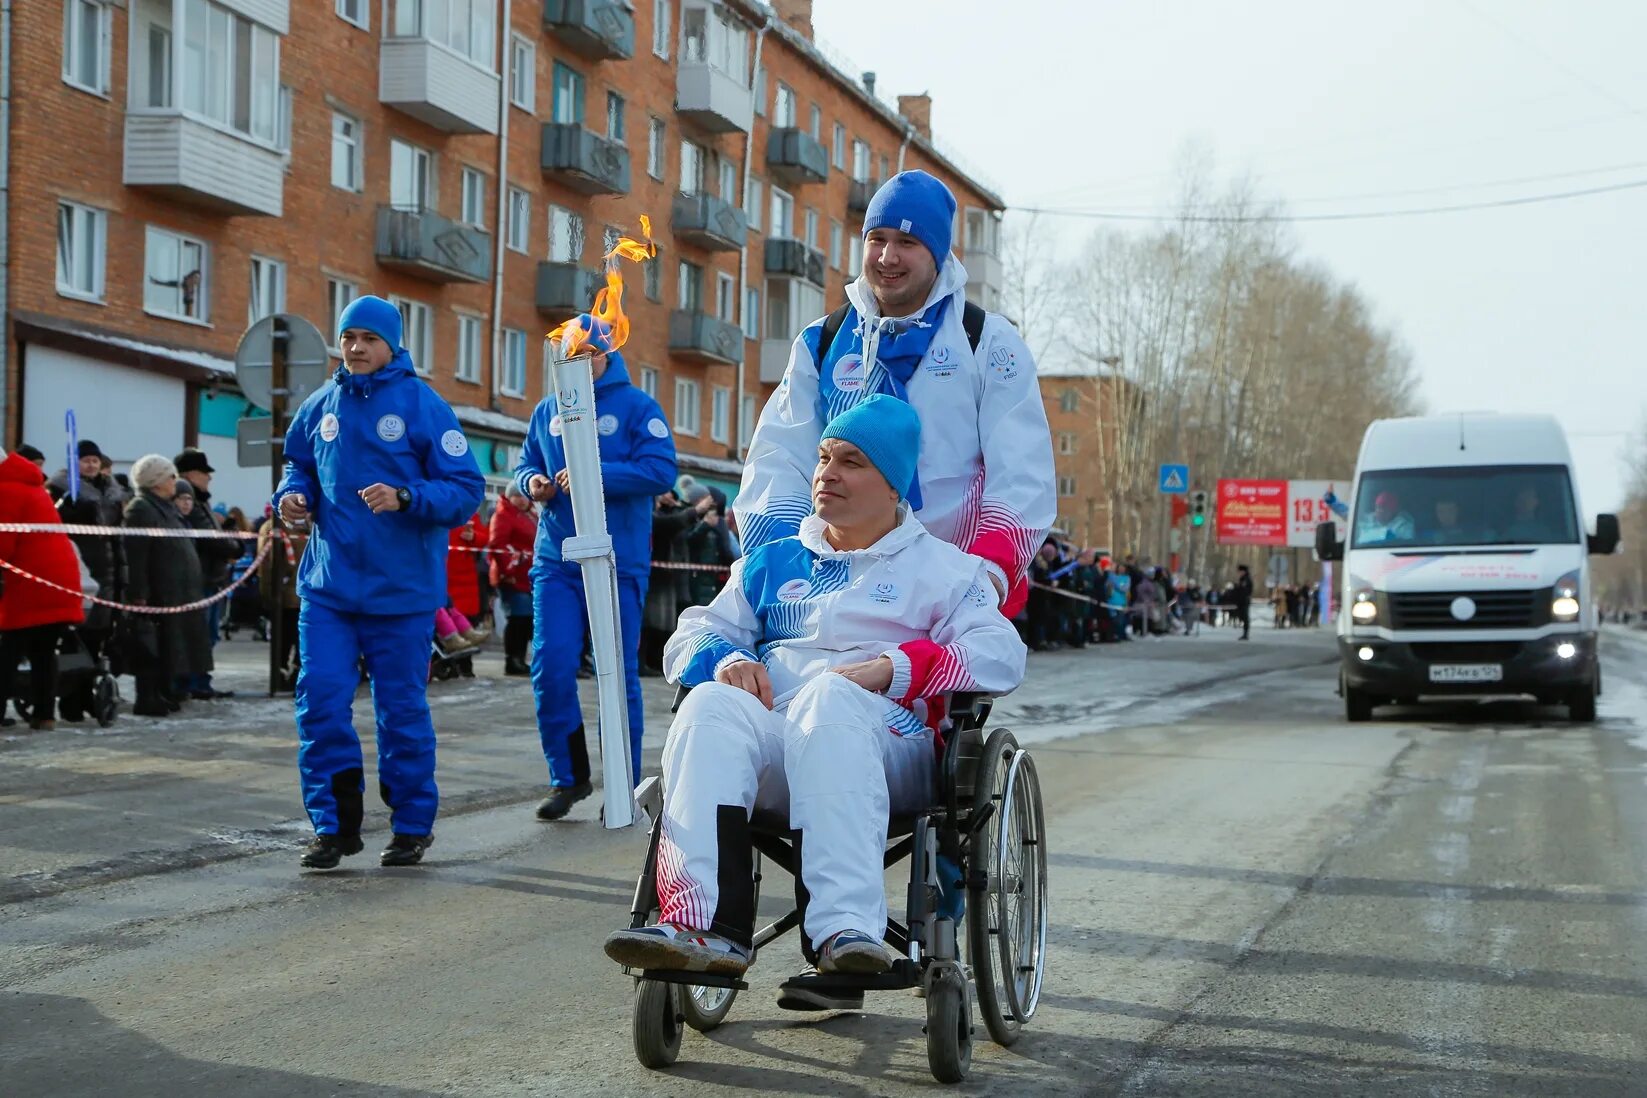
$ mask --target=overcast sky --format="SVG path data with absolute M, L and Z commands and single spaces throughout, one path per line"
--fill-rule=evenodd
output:
M 879 76 L 883 93 L 931 93 L 935 134 L 996 182 L 1010 205 L 1138 212 L 1170 208 L 1175 166 L 1189 142 L 1211 149 L 1223 173 L 1248 173 L 1295 214 L 1402 209 L 1508 199 L 1647 180 L 1647 5 L 1636 0 L 1438 0 L 1348 4 L 1275 0 L 1131 0 L 814 0 L 816 36 Z M 1563 201 L 1402 219 L 1296 224 L 1300 252 L 1356 285 L 1414 353 L 1427 410 L 1552 411 L 1572 436 L 1586 510 L 1611 510 L 1621 503 L 1625 441 L 1647 410 L 1647 357 L 1643 351 L 1647 187 Z M 1060 218 L 1055 224 L 1071 253 L 1099 221 Z

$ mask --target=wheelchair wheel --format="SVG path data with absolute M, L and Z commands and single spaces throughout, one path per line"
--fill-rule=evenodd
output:
M 722 1024 L 737 997 L 737 989 L 731 988 L 681 985 L 679 995 L 679 1007 L 685 1023 L 698 1032 L 707 1032 Z
M 971 1021 L 965 986 L 961 979 L 945 975 L 934 980 L 926 996 L 926 1038 L 930 1070 L 937 1082 L 956 1085 L 964 1080 L 970 1068 L 972 1053 Z
M 674 1063 L 680 1050 L 682 1031 L 676 985 L 645 979 L 638 980 L 632 1018 L 632 1034 L 635 1054 L 642 1065 L 651 1069 L 661 1069 Z
M 975 796 L 975 811 L 992 802 L 995 811 L 970 848 L 971 867 L 985 874 L 986 884 L 982 893 L 975 893 L 968 918 L 969 958 L 974 970 L 981 1013 L 992 1038 L 1003 1047 L 1014 1043 L 1037 1008 L 1043 978 L 1048 911 L 1043 809 L 1039 784 L 1032 758 L 1018 747 L 1010 732 L 1000 730 L 991 735 L 985 750 Z

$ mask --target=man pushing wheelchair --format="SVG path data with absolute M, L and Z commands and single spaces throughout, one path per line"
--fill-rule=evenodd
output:
M 692 689 L 670 728 L 663 755 L 665 793 L 657 852 L 658 923 L 611 934 L 605 952 L 627 968 L 741 975 L 750 964 L 755 892 L 746 857 L 751 814 L 760 809 L 787 818 L 804 848 L 800 881 L 808 897 L 803 926 L 822 973 L 885 973 L 894 959 L 883 942 L 888 916 L 882 869 L 890 814 L 919 811 L 931 802 L 934 787 L 936 699 L 952 691 L 1006 693 L 1023 679 L 1026 649 L 1001 611 L 986 563 L 933 535 L 911 514 L 907 499 L 920 450 L 921 420 L 908 403 L 876 394 L 833 419 L 822 434 L 811 486 L 813 509 L 796 535 L 764 543 L 735 564 L 729 581 L 710 605 L 686 610 L 664 653 L 668 677 Z

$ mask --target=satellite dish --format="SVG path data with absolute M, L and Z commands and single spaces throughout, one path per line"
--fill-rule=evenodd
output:
M 288 411 L 295 409 L 307 396 L 321 388 L 332 372 L 332 359 L 325 339 L 318 328 L 304 317 L 279 312 L 258 320 L 243 334 L 235 354 L 236 382 L 250 403 L 266 411 L 273 410 L 272 367 L 277 341 L 284 345 L 286 364 L 285 405 Z

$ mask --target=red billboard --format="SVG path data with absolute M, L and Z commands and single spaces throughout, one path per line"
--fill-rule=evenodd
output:
M 1289 524 L 1288 511 L 1289 481 L 1280 479 L 1219 479 L 1217 488 L 1216 529 L 1219 544 L 1286 546 L 1288 542 Z

